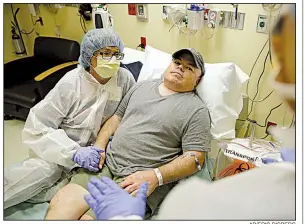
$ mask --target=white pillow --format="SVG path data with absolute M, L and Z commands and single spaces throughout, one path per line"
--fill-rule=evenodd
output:
M 205 65 L 206 72 L 196 89 L 198 95 L 205 103 L 209 110 L 211 118 L 211 133 L 214 139 L 222 139 L 235 138 L 235 124 L 241 111 L 243 106 L 242 91 L 242 85 L 248 80 L 248 76 L 236 65 L 232 63 L 206 64 Z
M 211 133 L 214 139 L 220 139 L 235 138 L 235 123 L 243 107 L 242 92 L 242 86 L 249 78 L 236 64 L 232 63 L 209 64 L 205 63 L 206 72 L 196 89 L 199 97 L 204 101 L 209 110 L 211 118 Z M 172 55 L 156 49 L 150 46 L 146 46 L 145 53 L 145 60 L 139 76 L 138 81 L 150 79 L 161 78 L 163 73 L 170 63 L 172 59 Z
M 145 52 L 144 52 L 137 50 L 125 47 L 123 51 L 124 55 L 124 57 L 122 61 L 123 64 L 129 64 L 134 62 L 139 61 L 143 63 L 144 63 L 145 57 Z
M 163 73 L 172 61 L 172 57 L 171 54 L 158 50 L 148 45 L 147 45 L 145 49 L 145 59 L 141 70 L 138 78 L 138 82 L 144 80 L 151 79 L 160 78 Z

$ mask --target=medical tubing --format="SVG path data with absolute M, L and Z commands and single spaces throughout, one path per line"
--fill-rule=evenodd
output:
M 269 57 L 272 68 L 273 68 L 272 58 L 271 47 L 271 33 L 269 28 L 268 36 L 269 40 L 269 45 L 268 43 L 269 47 L 269 53 L 270 51 Z M 269 15 L 269 20 L 271 20 L 271 9 Z
M 256 123 L 259 127 L 263 127 L 263 128 L 267 126 L 267 123 L 268 119 L 270 116 L 273 110 L 274 110 L 280 107 L 283 103 L 280 104 L 275 107 L 271 109 L 267 117 L 266 117 L 264 126 L 257 123 Z
M 266 62 L 268 58 L 268 56 L 270 52 L 268 51 L 267 55 L 266 55 L 264 63 L 263 70 L 258 80 L 256 88 L 256 93 L 253 99 L 254 101 L 257 95 L 258 95 L 259 89 L 259 84 L 264 73 L 265 72 Z M 253 110 L 254 104 L 254 102 L 251 102 L 251 108 L 249 114 L 248 113 L 247 118 L 249 117 Z
M 295 122 L 295 117 L 294 114 L 290 125 L 289 128 L 291 128 Z
M 266 134 L 263 138 L 260 139 L 266 139 L 269 135 L 270 134 Z
M 262 99 L 258 100 L 254 100 L 249 97 L 248 97 L 250 101 L 255 102 L 262 102 L 268 98 L 274 91 L 273 89 L 267 96 Z
M 267 44 L 269 40 L 268 38 L 267 40 L 262 48 L 255 61 L 255 62 L 252 67 L 249 75 L 249 80 L 251 76 L 254 68 L 262 52 Z M 250 80 L 247 82 L 246 92 L 248 95 L 248 88 Z

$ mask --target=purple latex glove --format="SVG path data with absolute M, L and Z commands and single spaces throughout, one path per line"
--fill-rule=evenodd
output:
M 280 151 L 282 160 L 288 162 L 296 163 L 295 162 L 295 150 L 287 149 L 281 149 Z M 263 163 L 265 164 L 277 162 L 276 160 L 269 158 L 262 158 Z
M 145 215 L 146 207 L 146 196 L 148 188 L 148 183 L 141 184 L 135 197 L 132 196 L 125 191 L 121 188 L 112 180 L 106 177 L 102 177 L 101 180 L 96 178 L 92 178 L 88 184 L 88 190 L 91 195 L 85 195 L 85 199 L 87 203 L 93 210 L 98 220 L 107 220 L 116 216 L 127 216 L 134 215 L 139 216 L 143 219 Z
M 100 154 L 101 153 L 105 151 L 93 146 L 89 146 L 87 147 L 82 147 L 75 152 L 72 158 L 73 161 L 78 164 L 82 167 L 87 169 L 90 171 L 94 172 L 98 172 L 99 171 L 98 164 L 99 166 Z

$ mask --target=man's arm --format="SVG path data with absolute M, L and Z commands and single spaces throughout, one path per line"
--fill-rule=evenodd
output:
M 109 138 L 114 134 L 118 127 L 124 115 L 128 105 L 130 99 L 133 93 L 136 89 L 138 85 L 134 85 L 128 92 L 120 103 L 114 115 L 106 121 L 99 133 L 95 143 L 94 146 L 98 147 L 98 148 L 106 150 L 107 145 L 109 141 Z M 99 164 L 99 168 L 101 169 L 104 163 L 106 153 L 104 152 L 100 154 L 102 155 L 101 156 Z
M 205 152 L 193 151 L 186 151 L 180 156 L 169 163 L 158 168 L 161 173 L 163 181 L 163 184 L 165 184 L 179 180 L 189 176 L 197 172 L 198 171 L 198 167 L 195 161 L 195 157 L 197 158 L 200 165 L 202 167 L 204 163 L 205 157 Z
M 159 171 L 161 172 L 163 181 L 164 184 L 182 179 L 195 173 L 199 170 L 195 160 L 196 158 L 202 168 L 205 158 L 205 153 L 210 150 L 211 137 L 210 130 L 210 119 L 209 114 L 207 108 L 201 108 L 191 117 L 185 130 L 182 137 L 182 144 L 183 154 L 169 163 L 159 167 Z
M 121 118 L 115 114 L 116 115 L 114 115 L 106 121 L 99 133 L 97 137 L 96 141 L 94 145 L 96 147 L 104 150 L 104 152 L 100 153 L 99 169 L 102 169 L 106 156 L 106 148 L 109 141 L 110 136 L 112 136 L 115 132 L 120 124 Z
M 95 146 L 102 149 L 106 149 L 106 147 L 109 141 L 110 136 L 112 136 L 115 132 L 120 124 L 121 118 L 115 114 L 116 115 L 114 115 L 106 121 L 99 133 L 95 143 L 94 146 Z
M 162 176 L 163 184 L 165 184 L 182 179 L 195 173 L 198 171 L 198 167 L 195 161 L 195 157 L 191 154 L 195 154 L 201 167 L 203 165 L 205 157 L 205 152 L 193 151 L 188 150 L 181 156 L 180 156 L 169 163 L 165 165 L 158 168 Z M 137 194 L 137 190 L 141 183 L 148 182 L 148 187 L 147 196 L 149 196 L 159 185 L 157 176 L 154 170 L 150 169 L 151 170 L 139 171 L 126 177 L 122 183 L 120 183 L 120 187 L 124 188 L 124 190 L 133 195 Z

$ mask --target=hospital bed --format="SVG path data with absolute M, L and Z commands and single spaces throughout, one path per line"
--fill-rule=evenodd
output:
M 240 83 L 242 84 L 246 81 L 248 76 L 242 73 L 242 71 L 233 63 L 222 63 L 224 64 L 207 65 L 207 71 L 210 71 L 221 76 L 218 81 L 224 79 L 226 83 L 233 83 L 230 89 L 234 91 L 236 96 L 232 98 L 234 99 L 236 108 L 225 108 L 233 100 L 223 99 L 222 93 L 218 96 L 209 96 L 208 99 L 202 96 L 199 89 L 198 90 L 198 94 L 208 106 L 211 114 L 216 113 L 216 117 L 211 116 L 212 120 L 212 136 L 217 139 L 235 137 L 235 122 L 242 110 L 243 100 L 241 93 L 241 86 L 236 86 L 236 80 L 241 79 Z M 169 64 L 171 60 L 171 55 L 147 45 L 145 52 L 140 51 L 129 48 L 124 49 L 125 56 L 120 67 L 124 67 L 132 72 L 136 80 L 141 81 L 147 79 L 162 78 L 162 73 Z M 41 220 L 45 217 L 49 204 L 48 202 L 34 204 L 29 202 L 25 202 L 9 208 L 4 211 L 4 220 Z M 212 180 L 214 176 L 215 164 L 217 153 L 219 148 L 217 144 L 218 140 L 213 140 L 211 151 L 202 170 L 195 175 L 198 177 L 207 180 Z M 221 123 L 223 124 L 230 123 L 231 127 L 224 128 L 226 127 L 217 128 Z M 225 165 L 226 161 L 225 157 L 222 159 L 218 160 L 218 164 L 221 164 Z M 220 113 L 217 109 L 219 105 L 223 105 L 219 108 L 225 109 L 225 113 Z M 206 74 L 203 80 L 209 83 L 208 74 Z M 199 83 L 198 88 L 205 88 L 207 87 Z M 230 94 L 233 95 L 229 90 L 226 95 Z M 240 103 L 236 106 L 236 99 Z M 241 77 L 235 74 L 239 72 Z M 209 105 L 211 101 L 215 105 Z M 222 85 L 218 83 L 219 89 Z M 234 115 L 230 114 L 234 110 Z M 218 103 L 215 104 L 216 101 L 220 101 Z M 228 75 L 223 75 L 224 73 Z M 220 168 L 215 169 L 219 170 Z

